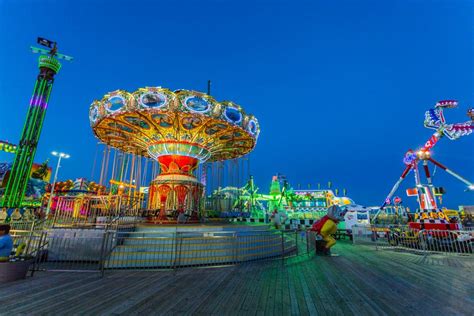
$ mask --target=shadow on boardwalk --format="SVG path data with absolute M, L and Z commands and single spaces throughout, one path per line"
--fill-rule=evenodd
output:
M 97 273 L 67 273 L 53 272 L 39 273 L 33 278 L 0 286 L 0 314 L 28 314 L 32 315 L 49 314 L 188 314 L 217 315 L 234 314 L 251 315 L 255 314 L 282 315 L 296 314 L 327 315 L 372 315 L 419 314 L 434 315 L 471 314 L 474 307 L 473 259 L 460 257 L 424 257 L 414 254 L 385 251 L 376 251 L 372 248 L 339 243 L 335 250 L 341 257 L 310 257 L 303 255 L 286 260 L 284 264 L 279 260 L 220 268 L 187 269 L 175 271 L 109 271 L 102 280 Z

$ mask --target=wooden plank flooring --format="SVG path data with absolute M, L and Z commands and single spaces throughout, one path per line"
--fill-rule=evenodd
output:
M 415 254 L 382 250 L 340 242 L 334 250 L 342 256 L 336 257 L 312 257 L 304 255 L 286 259 L 284 263 L 280 260 L 215 268 L 186 269 L 174 271 L 107 271 L 104 279 L 98 273 L 48 272 L 38 273 L 32 278 L 12 283 L 0 285 L 0 315 L 26 315 L 118 315 L 122 314 L 141 315 L 182 315 L 186 314 L 205 315 L 396 315 L 404 314 L 441 315 L 472 315 L 474 310 L 474 257 L 432 255 L 425 257 Z

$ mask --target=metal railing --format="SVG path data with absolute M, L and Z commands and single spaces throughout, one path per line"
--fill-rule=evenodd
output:
M 40 231 L 55 228 L 88 229 L 86 228 L 95 229 L 117 229 L 117 227 L 134 227 L 138 224 L 145 221 L 140 217 L 136 216 L 118 215 L 113 217 L 109 216 L 90 218 L 86 221 L 79 221 L 73 218 L 68 219 L 64 218 L 60 221 L 57 221 L 54 217 L 42 219 L 19 221 L 13 221 L 8 223 L 10 226 L 11 230 L 18 231 Z
M 283 259 L 298 255 L 298 231 L 253 231 L 249 232 L 229 231 L 183 232 L 176 231 L 166 232 L 134 232 L 121 229 L 115 230 L 93 230 L 56 229 L 37 235 L 25 236 L 36 258 L 33 270 L 99 271 L 103 274 L 108 269 L 177 269 L 187 267 L 228 265 L 262 260 Z
M 40 221 L 16 221 L 8 223 L 10 226 L 10 230 L 13 231 L 30 231 L 35 229 L 35 226 L 37 226 L 39 222 Z
M 30 267 L 32 272 L 39 270 L 96 270 L 100 269 L 100 257 L 103 253 L 102 244 L 99 248 L 96 243 L 103 243 L 105 234 L 110 231 L 117 231 L 121 232 L 133 230 L 140 221 L 133 217 L 127 217 L 117 216 L 102 222 L 91 223 L 84 222 L 80 223 L 76 222 L 68 223 L 64 222 L 61 226 L 57 227 L 52 219 L 47 219 L 31 221 L 14 221 L 9 223 L 11 227 L 10 234 L 12 237 L 14 245 L 11 260 L 16 261 L 34 258 L 34 264 Z
M 298 253 L 296 231 L 282 231 L 276 232 L 267 230 L 246 232 L 230 231 L 182 232 L 177 231 L 171 232 L 109 232 L 106 236 L 103 259 L 103 269 L 110 269 L 115 268 L 122 269 L 178 268 L 185 267 L 225 265 L 269 259 L 284 258 Z
M 352 231 L 354 244 L 359 244 L 372 245 L 379 249 L 394 249 L 427 253 L 460 254 L 466 255 L 474 253 L 474 231 L 468 230 L 413 230 L 406 226 L 390 227 L 358 226 L 354 226 Z
M 40 247 L 41 241 L 43 237 L 43 233 L 32 230 L 11 230 L 10 234 L 13 240 L 13 251 L 15 254 L 15 256 L 26 257 L 35 257 L 37 251 Z
M 92 223 L 108 222 L 112 219 L 117 217 L 126 218 L 136 218 L 141 216 L 142 211 L 140 207 L 141 198 L 124 196 L 85 196 L 81 197 L 67 196 L 62 196 L 58 198 L 55 209 L 53 212 L 53 222 L 55 226 L 76 224 L 78 225 Z

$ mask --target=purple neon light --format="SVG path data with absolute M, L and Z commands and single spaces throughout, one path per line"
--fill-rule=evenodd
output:
M 32 107 L 36 107 L 38 106 L 42 108 L 42 109 L 46 109 L 47 107 L 47 103 L 44 97 L 45 96 L 34 95 L 31 100 L 30 102 L 30 106 Z
M 38 105 L 43 109 L 46 109 L 47 107 L 47 103 L 43 95 L 42 97 L 41 95 L 40 100 Z
M 35 105 L 37 101 L 36 102 L 37 96 L 38 95 L 34 94 L 31 99 L 30 102 L 30 107 Z

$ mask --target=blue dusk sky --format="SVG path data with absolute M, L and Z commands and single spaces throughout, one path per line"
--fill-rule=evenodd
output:
M 60 179 L 83 177 L 90 178 L 97 142 L 89 128 L 88 110 L 91 102 L 116 89 L 134 90 L 146 86 L 163 86 L 173 90 L 181 88 L 205 91 L 208 78 L 213 81 L 212 94 L 218 100 L 233 100 L 259 119 L 262 131 L 256 147 L 250 156 L 251 171 L 261 192 L 267 192 L 273 174 L 285 174 L 293 187 L 331 183 L 336 188 L 346 188 L 350 197 L 362 205 L 380 205 L 404 168 L 402 158 L 407 149 L 421 147 L 434 131 L 423 128 L 424 112 L 439 100 L 458 99 L 459 109 L 445 110 L 445 117 L 451 122 L 467 121 L 466 110 L 474 104 L 473 29 L 474 0 L 332 1 L 121 1 L 113 0 L 78 1 L 0 0 L 0 37 L 2 44 L 0 55 L 0 139 L 18 143 L 37 71 L 37 57 L 28 50 L 42 36 L 58 42 L 61 52 L 76 57 L 72 63 L 64 62 L 55 82 L 35 161 L 42 162 L 56 149 L 72 155 L 61 167 Z M 474 182 L 474 134 L 456 141 L 442 139 L 434 149 L 434 157 Z M 436 185 L 446 187 L 444 206 L 456 208 L 461 204 L 474 204 L 474 193 L 465 191 L 464 184 L 437 170 L 434 179 Z M 413 205 L 413 199 L 405 196 L 404 189 L 415 184 L 411 173 L 397 195 Z M 13 155 L 0 152 L 0 161 L 12 161 Z

